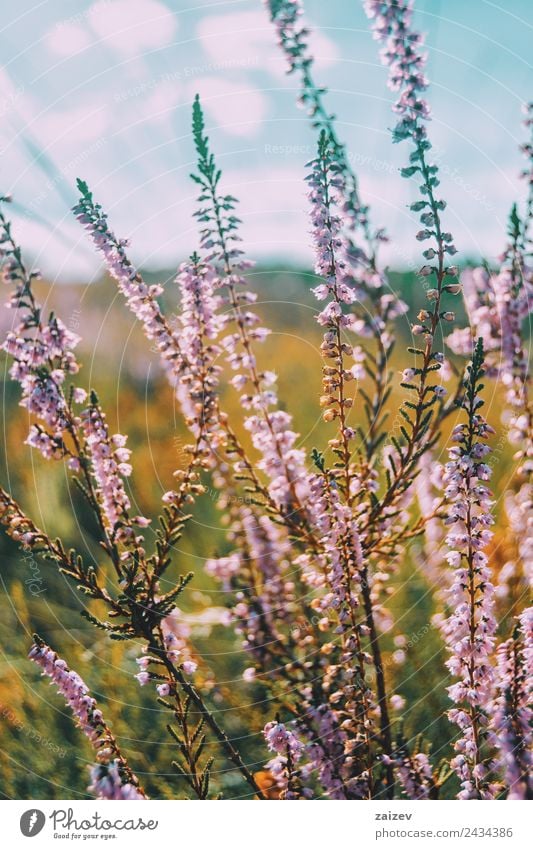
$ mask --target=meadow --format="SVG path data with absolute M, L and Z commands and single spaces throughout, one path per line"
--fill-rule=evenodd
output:
M 0 497 L 1 546 L 0 791 L 4 798 L 213 799 L 531 799 L 531 528 L 533 431 L 528 364 L 531 281 L 531 106 L 525 107 L 524 194 L 510 210 L 498 267 L 458 258 L 431 144 L 423 38 L 413 26 L 410 2 L 364 3 L 396 99 L 392 140 L 409 150 L 399 178 L 414 181 L 420 264 L 410 272 L 389 270 L 380 259 L 386 233 L 374 224 L 322 90 L 315 84 L 300 3 L 276 0 L 265 4 L 316 134 L 316 153 L 305 170 L 314 268 L 253 266 L 241 237 L 238 200 L 226 192 L 199 96 L 191 106 L 198 245 L 176 271 L 142 273 L 129 259 L 129 245 L 82 178 L 73 214 L 107 268 L 101 280 L 88 286 L 50 285 L 31 265 L 9 220 L 10 197 L 1 198 L 3 273 L 9 308 L 2 319 L 4 440 Z

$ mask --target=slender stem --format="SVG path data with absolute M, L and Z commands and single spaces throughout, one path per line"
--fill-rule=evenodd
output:
M 167 653 L 162 646 L 162 636 L 159 642 L 155 642 L 152 635 L 151 641 L 148 651 L 156 656 L 163 663 L 172 679 L 181 686 L 183 690 L 194 704 L 199 713 L 211 730 L 230 760 L 233 762 L 259 799 L 267 799 L 254 777 L 229 739 L 224 730 L 220 727 L 215 718 L 192 683 L 186 680 L 182 673 L 168 658 Z

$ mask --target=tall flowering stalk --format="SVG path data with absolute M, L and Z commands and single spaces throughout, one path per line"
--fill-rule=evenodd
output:
M 311 31 L 303 21 L 304 10 L 302 0 L 264 0 L 278 36 L 278 42 L 288 64 L 288 72 L 298 77 L 300 82 L 300 103 L 307 109 L 313 128 L 327 140 L 328 157 L 336 174 L 335 183 L 336 204 L 342 225 L 342 239 L 344 243 L 344 265 L 356 284 L 357 300 L 365 307 L 358 311 L 353 329 L 367 341 L 364 347 L 357 347 L 358 377 L 368 379 L 373 391 L 362 390 L 368 426 L 360 429 L 358 435 L 363 445 L 365 457 L 361 483 L 367 493 L 375 488 L 376 467 L 379 461 L 378 449 L 384 438 L 385 405 L 390 394 L 391 373 L 389 363 L 394 347 L 394 319 L 406 313 L 407 307 L 397 293 L 391 291 L 386 271 L 380 264 L 379 249 L 382 242 L 388 241 L 383 229 L 375 229 L 371 226 L 368 206 L 361 198 L 356 172 L 352 166 L 346 145 L 340 140 L 336 126 L 335 116 L 328 111 L 325 101 L 326 89 L 316 84 L 314 77 L 314 58 L 307 43 Z
M 101 443 L 100 436 L 91 438 L 87 423 L 91 408 L 83 407 L 87 400 L 87 392 L 79 386 L 65 386 L 66 378 L 79 372 L 79 365 L 73 352 L 80 339 L 68 330 L 59 318 L 52 313 L 45 322 L 42 309 L 35 297 L 33 286 L 40 274 L 27 269 L 20 249 L 12 235 L 10 223 L 0 211 L 3 269 L 5 282 L 14 288 L 8 305 L 17 311 L 18 324 L 8 335 L 3 347 L 14 359 L 10 374 L 20 385 L 22 391 L 21 404 L 37 419 L 30 427 L 27 443 L 38 449 L 46 459 L 64 459 L 97 519 L 103 537 L 102 541 L 118 575 L 120 575 L 121 546 L 135 547 L 142 542 L 142 537 L 136 537 L 136 528 L 146 526 L 149 522 L 142 516 L 130 517 L 127 512 L 130 506 L 121 477 L 130 475 L 131 468 L 126 461 L 129 455 L 123 435 L 115 435 L 113 447 L 108 436 L 105 445 Z M 106 472 L 115 471 L 114 481 L 106 480 Z M 96 402 L 93 395 L 92 409 Z
M 201 719 L 257 795 L 263 799 L 263 793 L 237 751 L 187 676 L 195 671 L 196 665 L 190 658 L 178 663 L 181 652 L 173 649 L 174 638 L 165 625 L 175 608 L 175 602 L 192 576 L 179 578 L 164 595 L 160 594 L 160 579 L 171 563 L 170 550 L 178 539 L 186 519 L 181 508 L 184 501 L 199 489 L 192 474 L 183 482 L 179 497 L 167 493 L 169 502 L 156 533 L 156 551 L 148 556 L 137 529 L 150 523 L 143 517 L 129 517 L 129 502 L 122 479 L 131 473 L 125 436 L 109 434 L 104 414 L 93 391 L 86 408 L 77 414 L 72 407 L 75 391 L 65 395 L 60 381 L 53 373 L 53 356 L 61 356 L 70 362 L 69 351 L 57 353 L 57 346 L 71 341 L 68 334 L 51 335 L 51 352 L 44 364 L 35 367 L 30 356 L 28 362 L 39 378 L 53 381 L 56 389 L 52 402 L 63 417 L 71 443 L 60 451 L 72 471 L 83 477 L 79 484 L 100 525 L 103 547 L 111 558 L 119 583 L 118 594 L 105 588 L 94 565 L 85 565 L 76 552 L 66 552 L 60 541 L 52 542 L 24 513 L 17 503 L 4 491 L 0 490 L 0 520 L 10 535 L 25 548 L 39 553 L 58 564 L 61 571 L 76 582 L 81 592 L 106 604 L 112 622 L 101 621 L 86 609 L 81 612 L 93 625 L 107 632 L 115 639 L 142 639 L 147 653 L 149 667 L 144 670 L 145 680 L 169 681 L 173 700 L 169 705 L 179 723 L 186 723 L 186 713 L 180 709 L 180 698 L 194 705 Z M 4 219 L 4 229 L 9 283 L 16 282 L 16 289 L 12 300 L 23 313 L 23 330 L 28 326 L 35 332 L 24 341 L 30 351 L 39 351 L 43 339 L 47 339 L 32 288 L 33 274 L 27 273 L 20 250 L 12 240 L 10 226 Z M 193 784 L 193 789 L 204 799 L 208 791 L 211 762 L 207 761 Z M 198 745 L 198 740 L 192 742 L 185 759 L 192 757 Z M 87 401 L 84 393 L 77 398 L 78 405 Z M 82 183 L 89 205 L 93 198 Z M 61 327 L 53 317 L 50 321 L 52 328 Z M 200 752 L 195 752 L 196 763 L 199 768 Z M 155 673 L 151 672 L 150 664 L 155 665 Z
M 529 607 L 521 614 L 513 637 L 498 646 L 495 682 L 496 696 L 491 719 L 491 735 L 494 746 L 500 750 L 496 763 L 496 769 L 500 770 L 510 799 L 533 799 L 532 760 L 532 747 L 533 743 L 531 702 L 532 698 L 533 664 L 533 608 Z
M 530 314 L 533 274 L 530 258 L 530 227 L 532 203 L 532 147 L 529 141 L 521 147 L 527 158 L 527 167 L 521 175 L 528 180 L 528 193 L 525 209 L 521 215 L 517 204 L 513 204 L 508 220 L 508 240 L 500 259 L 501 265 L 497 271 L 490 271 L 486 266 L 465 270 L 461 277 L 470 326 L 453 332 L 446 341 L 455 353 L 466 355 L 470 353 L 473 336 L 483 336 L 486 355 L 487 372 L 491 377 L 499 379 L 504 388 L 507 405 L 502 418 L 506 425 L 507 436 L 516 451 L 514 458 L 518 463 L 518 488 L 506 494 L 506 506 L 510 525 L 516 537 L 518 558 L 506 564 L 505 575 L 512 576 L 517 589 L 517 598 L 508 600 L 515 605 L 524 590 L 528 593 L 533 577 L 533 486 L 531 478 L 533 471 L 533 411 L 530 396 L 529 358 L 523 325 Z M 531 106 L 527 105 L 525 126 L 531 127 Z M 501 594 L 508 593 L 502 580 L 499 589 Z
M 445 468 L 444 481 L 449 510 L 446 523 L 450 528 L 446 541 L 449 548 L 447 559 L 453 570 L 453 578 L 449 593 L 450 616 L 444 621 L 442 628 L 451 657 L 446 665 L 459 681 L 448 688 L 450 698 L 459 706 L 448 712 L 450 719 L 459 726 L 461 735 L 455 744 L 456 755 L 451 764 L 461 779 L 462 788 L 459 798 L 493 798 L 494 788 L 490 782 L 486 756 L 484 749 L 487 737 L 488 712 L 493 692 L 494 672 L 491 657 L 495 640 L 496 623 L 493 613 L 493 588 L 487 555 L 484 550 L 492 536 L 491 494 L 485 483 L 490 477 L 491 471 L 485 460 L 490 450 L 485 440 L 493 431 L 480 412 L 483 402 L 481 398 L 484 354 L 481 338 L 476 346 L 471 364 L 467 368 L 463 409 L 468 420 L 454 428 L 453 439 L 457 444 L 449 450 L 450 459 Z
M 455 316 L 443 300 L 462 291 L 448 258 L 456 252 L 451 235 L 444 230 L 437 167 L 430 163 L 422 36 L 412 29 L 412 2 L 364 2 L 394 89 L 399 92 L 394 141 L 409 140 L 413 149 L 403 176 L 419 180 L 421 199 L 410 207 L 422 220 L 417 240 L 429 243 L 419 275 L 425 281 L 428 303 L 411 330 L 424 346 L 410 349 L 417 360 L 402 371 L 402 386 L 411 392 L 388 436 L 385 407 L 391 391 L 392 323 L 407 307 L 390 293 L 376 256 L 384 232 L 371 229 L 348 155 L 315 80 L 300 1 L 267 0 L 290 71 L 299 76 L 302 96 L 320 138 L 308 182 L 323 355 L 321 410 L 331 437 L 325 450 L 304 451 L 276 389 L 276 374 L 260 365 L 259 345 L 269 334 L 252 307 L 256 297 L 248 286 L 235 197 L 224 193 L 221 174 L 209 144 L 199 97 L 193 106 L 193 140 L 197 155 L 199 249 L 177 271 L 178 314 L 167 318 L 160 304 L 163 287 L 148 285 L 128 257 L 126 240 L 117 238 L 86 183 L 78 181 L 80 198 L 74 210 L 159 357 L 192 437 L 186 467 L 175 471 L 176 484 L 162 496 L 163 510 L 151 539 L 148 517 L 131 515 L 132 458 L 125 434 L 113 434 L 96 393 L 68 383 L 78 373 L 77 338 L 54 314 L 46 318 L 32 291 L 37 272 L 28 269 L 2 210 L 0 232 L 4 274 L 17 320 L 3 347 L 13 359 L 11 375 L 21 386 L 21 403 L 32 417 L 28 442 L 49 459 L 64 459 L 97 521 L 99 541 L 113 566 L 86 560 L 41 530 L 6 491 L 0 488 L 0 522 L 21 549 L 56 565 L 92 603 L 84 618 L 115 640 L 136 641 L 136 682 L 155 696 L 170 721 L 167 728 L 177 753 L 173 766 L 185 790 L 203 801 L 212 793 L 213 757 L 204 753 L 214 743 L 247 784 L 250 796 L 301 800 L 316 796 L 332 799 L 437 798 L 450 770 L 432 767 L 427 742 L 405 740 L 399 721 L 404 697 L 389 695 L 386 643 L 406 645 L 397 620 L 383 607 L 390 576 L 410 542 L 425 530 L 435 584 L 442 584 L 437 566 L 444 540 L 437 524 L 444 512 L 451 580 L 446 592 L 438 585 L 432 596 L 449 653 L 451 720 L 460 730 L 450 765 L 461 781 L 461 799 L 530 798 L 530 746 L 531 608 L 520 614 L 520 627 L 496 649 L 493 589 L 487 555 L 492 523 L 487 438 L 493 432 L 481 414 L 482 379 L 486 371 L 503 383 L 512 415 L 510 431 L 525 482 L 508 502 L 523 573 L 531 566 L 531 425 L 526 347 L 521 333 L 531 291 L 530 245 L 531 193 L 523 214 L 512 208 L 508 244 L 496 273 L 480 267 L 463 275 L 471 328 L 448 337 L 453 348 L 473 357 L 465 378 L 451 401 L 443 401 L 452 367 L 437 348 L 436 337 Z M 273 709 L 262 735 L 272 756 L 263 773 L 252 773 L 211 707 L 224 695 L 196 646 L 178 601 L 193 575 L 171 576 L 178 541 L 208 482 L 217 492 L 227 536 L 205 566 L 226 593 L 228 616 L 245 658 L 244 688 L 253 688 L 254 718 L 267 698 Z M 146 798 L 83 681 L 38 638 L 30 656 L 58 686 L 97 752 L 89 790 L 102 798 Z M 459 405 L 466 419 L 453 430 L 453 446 L 442 477 L 431 465 L 440 423 Z M 226 381 L 238 392 L 239 411 L 230 417 L 224 407 Z M 525 145 L 528 178 L 531 185 L 531 145 Z M 415 484 L 422 516 L 412 506 Z M 472 345 L 472 330 L 487 341 Z M 249 729 L 259 733 L 266 716 Z M 445 498 L 435 492 L 442 481 Z
M 424 800 L 438 798 L 439 792 L 439 781 L 433 770 L 430 760 L 426 752 L 418 751 L 415 742 L 414 752 L 409 751 L 409 747 L 401 737 L 395 746 L 392 758 L 390 759 L 394 766 L 398 781 L 406 797 L 415 800 Z
M 89 788 L 99 799 L 142 800 L 147 798 L 143 789 L 120 750 L 114 736 L 104 720 L 102 712 L 98 707 L 95 699 L 90 696 L 88 687 L 76 672 L 69 669 L 65 661 L 57 656 L 55 652 L 35 635 L 35 641 L 30 650 L 29 657 L 43 670 L 43 674 L 51 679 L 71 709 L 81 730 L 96 750 L 98 763 L 91 770 L 91 784 Z
M 40 271 L 26 268 L 21 250 L 12 236 L 11 224 L 0 208 L 0 255 L 4 282 L 14 288 L 7 306 L 16 312 L 18 321 L 7 335 L 3 348 L 14 359 L 9 375 L 20 384 L 22 391 L 21 405 L 37 418 L 37 423 L 31 426 L 27 443 L 39 450 L 47 458 L 59 458 L 72 455 L 65 443 L 72 434 L 76 426 L 73 420 L 72 402 L 82 403 L 87 395 L 80 387 L 71 390 L 69 399 L 65 398 L 64 384 L 66 379 L 80 370 L 74 351 L 80 340 L 78 336 L 67 329 L 58 317 L 52 313 L 46 322 L 33 293 L 33 283 L 40 278 Z M 0 198 L 0 204 L 10 202 L 10 197 L 6 196 Z
M 160 285 L 147 285 L 139 272 L 129 259 L 126 250 L 129 244 L 126 239 L 117 238 L 109 226 L 107 216 L 95 199 L 84 180 L 78 180 L 77 185 L 80 192 L 80 199 L 73 209 L 74 215 L 88 233 L 97 251 L 102 254 L 108 270 L 117 281 L 130 309 L 142 324 L 148 339 L 152 341 L 160 354 L 163 365 L 174 385 L 178 380 L 182 358 L 178 337 L 162 313 L 156 298 L 164 291 Z
M 315 128 L 326 136 L 336 162 L 344 178 L 342 211 L 354 232 L 361 230 L 366 240 L 366 250 L 353 246 L 352 256 L 369 275 L 367 281 L 372 287 L 371 274 L 376 272 L 377 253 L 380 242 L 386 241 L 384 230 L 372 231 L 368 215 L 369 209 L 361 199 L 357 177 L 350 164 L 345 147 L 338 137 L 335 126 L 334 116 L 328 111 L 324 101 L 325 88 L 316 84 L 313 74 L 314 59 L 309 49 L 308 41 L 309 29 L 302 21 L 304 10 L 302 0 L 263 0 L 276 30 L 279 44 L 288 64 L 288 72 L 300 76 L 300 103 L 308 112 Z
M 202 262 L 197 254 L 193 254 L 189 262 L 183 263 L 176 278 L 181 298 L 181 312 L 179 318 L 181 349 L 186 352 L 188 367 L 176 389 L 189 426 L 193 431 L 199 444 L 197 451 L 208 455 L 216 446 L 216 435 L 219 429 L 218 378 L 221 368 L 216 361 L 222 350 L 216 341 L 221 331 L 221 321 L 219 313 L 218 279 L 210 263 Z
M 454 320 L 454 312 L 441 306 L 444 293 L 455 295 L 461 291 L 460 284 L 452 282 L 457 274 L 456 266 L 446 264 L 448 258 L 456 253 L 452 235 L 444 229 L 441 215 L 447 204 L 435 194 L 439 184 L 438 167 L 427 159 L 431 146 L 425 125 L 430 116 L 430 108 L 422 95 L 428 85 L 424 72 L 426 58 L 422 51 L 423 36 L 412 28 L 412 2 L 405 0 L 384 3 L 377 0 L 366 0 L 363 4 L 371 23 L 374 36 L 383 46 L 380 59 L 389 69 L 388 86 L 399 94 L 393 108 L 400 117 L 393 131 L 393 142 L 410 141 L 413 147 L 408 166 L 400 171 L 404 178 L 418 178 L 421 199 L 410 206 L 411 210 L 420 214 L 421 227 L 416 236 L 418 241 L 432 243 L 422 252 L 427 262 L 418 273 L 425 283 L 428 308 L 421 311 L 412 327 L 413 336 L 424 339 L 424 347 L 408 349 L 418 358 L 414 366 L 404 373 L 403 386 L 414 393 L 414 400 L 405 403 L 400 411 L 405 423 L 401 428 L 403 444 L 396 444 L 397 460 L 391 481 L 375 512 L 376 517 L 409 487 L 420 454 L 435 442 L 435 410 L 447 392 L 440 383 L 431 383 L 432 376 L 441 370 L 444 356 L 435 349 L 435 337 L 443 325 Z
M 325 361 L 323 369 L 323 393 L 320 402 L 324 409 L 323 417 L 326 422 L 338 420 L 338 439 L 330 442 L 339 461 L 338 475 L 341 480 L 346 499 L 350 501 L 353 494 L 351 490 L 351 465 L 352 446 L 356 433 L 355 429 L 348 426 L 347 417 L 354 401 L 348 385 L 354 381 L 356 366 L 351 366 L 347 360 L 353 355 L 353 347 L 345 341 L 344 335 L 347 329 L 353 327 L 354 317 L 344 312 L 345 305 L 353 304 L 358 296 L 358 285 L 347 269 L 344 255 L 345 247 L 341 233 L 341 220 L 335 208 L 335 193 L 342 184 L 342 177 L 332 158 L 330 146 L 325 132 L 320 135 L 317 158 L 311 163 L 312 170 L 308 177 L 309 195 L 316 257 L 315 270 L 323 281 L 313 291 L 318 300 L 327 302 L 317 316 L 318 323 L 325 328 L 321 351 Z
M 296 447 L 297 434 L 291 429 L 292 420 L 289 414 L 277 408 L 278 399 L 275 389 L 275 375 L 269 371 L 262 371 L 258 368 L 254 344 L 263 341 L 271 331 L 260 326 L 258 316 L 247 307 L 256 299 L 255 294 L 248 291 L 243 273 L 251 264 L 243 258 L 239 246 L 238 219 L 235 213 L 236 199 L 230 195 L 222 194 L 219 186 L 221 173 L 209 148 L 200 101 L 197 95 L 193 105 L 193 136 L 198 158 L 198 173 L 191 175 L 201 190 L 198 199 L 199 207 L 195 214 L 201 226 L 201 247 L 207 254 L 208 261 L 214 264 L 220 279 L 221 302 L 225 306 L 224 321 L 230 331 L 220 340 L 229 364 L 235 374 L 231 382 L 238 390 L 248 390 L 240 399 L 243 406 L 251 411 L 244 423 L 261 458 L 257 467 L 269 477 L 268 489 L 271 498 L 285 514 L 294 514 L 297 521 L 310 522 L 306 500 L 308 493 L 304 452 Z
M 298 769 L 298 763 L 302 757 L 303 746 L 294 733 L 278 720 L 267 723 L 264 729 L 264 735 L 269 749 L 276 754 L 268 763 L 267 767 L 274 777 L 279 788 L 279 798 L 287 800 L 297 800 L 305 797 L 309 798 L 312 794 L 307 788 L 303 788 Z

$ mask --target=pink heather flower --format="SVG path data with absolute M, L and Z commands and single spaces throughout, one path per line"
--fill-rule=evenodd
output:
M 17 311 L 18 323 L 7 335 L 2 347 L 14 359 L 9 375 L 20 384 L 22 390 L 21 405 L 37 418 L 39 423 L 31 426 L 27 443 L 41 452 L 46 459 L 65 457 L 66 453 L 63 438 L 72 426 L 72 416 L 62 388 L 66 378 L 77 373 L 79 368 L 74 351 L 80 340 L 78 336 L 67 329 L 60 319 L 51 314 L 48 321 L 44 321 L 41 308 L 36 304 L 31 283 L 41 275 L 36 271 L 28 272 L 23 262 L 20 249 L 13 240 L 9 223 L 0 210 L 0 257 L 3 261 L 4 281 L 15 287 L 10 299 L 8 306 Z M 72 401 L 77 402 L 84 390 L 75 387 Z
M 424 39 L 422 35 L 412 30 L 412 3 L 407 0 L 399 0 L 384 3 L 379 0 L 365 0 L 364 5 L 366 13 L 372 22 L 373 36 L 385 46 L 380 54 L 383 64 L 389 67 L 389 88 L 400 93 L 393 110 L 402 117 L 394 130 L 394 137 L 396 141 L 412 136 L 418 141 L 426 137 L 425 129 L 420 122 L 429 120 L 430 112 L 427 102 L 419 96 L 427 88 L 428 83 L 424 73 L 426 57 L 421 51 Z
M 276 653 L 283 642 L 283 626 L 290 624 L 290 611 L 294 598 L 294 585 L 285 576 L 287 565 L 286 556 L 289 550 L 286 533 L 266 515 L 257 515 L 251 508 L 242 508 L 239 519 L 234 521 L 234 532 L 242 539 L 244 550 L 232 552 L 229 556 L 210 560 L 206 565 L 207 572 L 222 581 L 225 589 L 237 594 L 237 601 L 232 610 L 237 632 L 243 637 L 243 646 L 258 663 L 264 664 L 266 658 L 272 656 L 273 662 L 277 662 Z M 256 673 L 253 667 L 245 671 L 245 681 Z M 245 593 L 240 590 L 253 584 L 253 594 L 249 588 Z
M 455 569 L 449 592 L 450 615 L 441 625 L 451 657 L 446 664 L 458 682 L 447 689 L 451 700 L 463 707 L 449 711 L 449 718 L 461 728 L 462 735 L 455 745 L 456 755 L 451 764 L 461 779 L 462 787 L 459 798 L 492 798 L 493 792 L 483 777 L 483 767 L 479 746 L 486 724 L 486 714 L 491 702 L 493 690 L 493 670 L 491 661 L 496 623 L 493 613 L 494 591 L 487 557 L 483 550 L 492 536 L 488 528 L 492 524 L 490 491 L 479 482 L 490 477 L 490 468 L 478 460 L 476 446 L 488 436 L 488 426 L 479 412 L 478 383 L 483 373 L 483 346 L 479 339 L 466 381 L 463 408 L 468 417 L 468 422 L 457 428 L 456 443 L 449 451 L 450 461 L 446 464 L 443 482 L 449 507 L 446 525 L 451 529 L 446 539 Z
M 58 688 L 58 692 L 62 695 L 72 711 L 80 728 L 97 751 L 100 762 L 91 769 L 91 784 L 89 788 L 99 799 L 147 799 L 146 795 L 138 785 L 138 781 L 121 755 L 115 742 L 104 721 L 95 699 L 90 696 L 88 687 L 77 673 L 69 669 L 66 663 L 48 645 L 41 643 L 34 643 L 31 648 L 28 657 L 36 663 Z
M 102 254 L 110 274 L 117 281 L 119 289 L 124 295 L 130 309 L 143 326 L 147 338 L 153 342 L 160 356 L 163 367 L 172 385 L 176 385 L 182 368 L 183 360 L 178 337 L 166 320 L 157 302 L 157 298 L 163 291 L 161 287 L 146 284 L 137 270 L 129 260 L 126 251 L 127 241 L 116 237 L 107 224 L 107 218 L 100 205 L 93 201 L 92 195 L 84 184 L 78 182 L 82 195 L 78 203 L 73 209 L 75 216 L 88 232 L 97 250 Z
M 507 492 L 505 498 L 505 507 L 509 520 L 509 524 L 516 542 L 519 558 L 519 566 L 524 575 L 524 582 L 528 588 L 533 582 L 533 484 L 527 479 L 516 493 Z
M 214 159 L 209 150 L 199 98 L 196 97 L 193 108 L 193 133 L 199 161 L 197 181 L 201 186 L 199 207 L 195 213 L 201 224 L 200 238 L 202 248 L 208 252 L 207 259 L 217 275 L 217 297 L 221 308 L 227 308 L 223 314 L 223 323 L 227 332 L 219 339 L 230 367 L 240 376 L 246 376 L 247 384 L 239 379 L 238 387 L 249 390 L 241 398 L 241 405 L 255 412 L 244 420 L 245 428 L 250 432 L 253 444 L 262 457 L 256 466 L 267 476 L 269 496 L 284 515 L 295 513 L 309 521 L 309 510 L 304 507 L 307 498 L 305 455 L 303 451 L 294 447 L 298 435 L 291 429 L 292 418 L 283 411 L 276 409 L 278 401 L 273 384 L 273 374 L 259 371 L 256 359 L 254 343 L 263 339 L 266 331 L 258 327 L 259 317 L 245 307 L 256 298 L 246 288 L 247 282 L 243 274 L 251 265 L 243 256 L 239 248 L 238 219 L 235 215 L 236 200 L 231 195 L 221 195 Z
M 197 669 L 198 664 L 196 662 L 192 661 L 186 661 L 182 663 L 182 668 L 185 673 L 185 674 L 190 675 L 194 674 L 194 673 Z
M 202 263 L 195 254 L 189 262 L 182 264 L 176 279 L 181 294 L 181 312 L 179 318 L 180 332 L 180 346 L 186 357 L 181 380 L 176 384 L 176 393 L 189 427 L 198 441 L 198 450 L 204 449 L 205 454 L 209 454 L 209 446 L 213 447 L 213 440 L 218 430 L 218 411 L 217 398 L 218 376 L 222 368 L 215 362 L 222 349 L 215 342 L 223 326 L 223 318 L 217 313 L 222 299 L 215 292 L 221 283 L 210 263 Z
M 519 627 L 516 636 L 499 645 L 497 653 L 498 660 L 496 674 L 496 695 L 491 713 L 490 735 L 491 741 L 499 752 L 495 767 L 503 774 L 505 786 L 509 788 L 508 799 L 525 799 L 533 797 L 532 766 L 532 750 L 533 738 L 531 722 L 533 717 L 531 706 L 533 671 L 533 607 L 528 607 L 519 618 Z
M 525 458 L 525 466 L 522 471 L 530 472 L 531 457 L 533 453 L 533 428 L 529 397 L 529 353 L 522 334 L 522 327 L 531 310 L 533 272 L 522 267 L 518 268 L 523 262 L 522 254 L 516 250 L 512 260 L 493 279 L 495 306 L 498 314 L 501 331 L 501 358 L 499 364 L 500 378 L 506 388 L 506 398 L 511 410 L 508 432 L 510 442 L 519 446 L 519 457 Z M 529 285 L 526 277 L 529 273 Z
M 395 772 L 404 793 L 409 799 L 418 800 L 424 800 L 428 799 L 435 784 L 432 768 L 427 755 L 421 751 L 411 756 L 405 747 L 401 746 L 390 759 L 385 754 L 382 758 L 384 763 L 390 762 L 394 766 Z
M 133 784 L 127 781 L 121 776 L 120 761 L 117 759 L 108 763 L 97 764 L 90 768 L 91 783 L 88 788 L 98 799 L 117 800 L 146 800 L 147 797 Z
M 266 724 L 263 732 L 268 746 L 270 750 L 278 754 L 285 755 L 290 752 L 292 759 L 296 762 L 301 758 L 303 747 L 293 732 L 288 729 L 283 723 L 273 721 Z
M 127 438 L 119 434 L 110 436 L 105 416 L 95 400 L 81 414 L 82 428 L 91 459 L 91 467 L 97 486 L 97 491 L 101 500 L 103 512 L 109 531 L 124 543 L 139 543 L 143 537 L 135 537 L 128 514 L 131 505 L 125 490 L 123 478 L 131 475 L 131 465 L 123 461 L 129 458 L 131 452 L 124 447 Z M 142 526 L 146 526 L 148 520 L 143 517 L 136 517 Z
M 93 744 L 97 742 L 104 729 L 100 720 L 93 718 L 97 707 L 96 701 L 88 695 L 89 691 L 87 686 L 77 673 L 69 670 L 64 660 L 60 659 L 52 649 L 44 644 L 40 645 L 33 644 L 28 655 L 58 687 L 58 691 L 63 695 L 78 721 L 79 726 Z
M 344 180 L 325 134 L 320 137 L 318 155 L 310 164 L 311 170 L 307 178 L 309 189 L 308 195 L 311 207 L 312 231 L 315 249 L 315 272 L 326 281 L 313 290 L 318 300 L 329 300 L 317 317 L 318 323 L 326 328 L 322 350 L 331 349 L 333 357 L 339 345 L 341 329 L 353 327 L 353 316 L 345 314 L 342 304 L 350 305 L 362 297 L 364 293 L 359 281 L 355 278 L 349 266 L 348 247 L 341 231 L 341 219 L 338 212 L 342 206 L 342 191 Z M 342 359 L 342 348 L 340 354 Z
M 161 499 L 163 503 L 167 504 L 171 504 L 177 501 L 179 497 L 178 493 L 172 490 L 164 493 Z

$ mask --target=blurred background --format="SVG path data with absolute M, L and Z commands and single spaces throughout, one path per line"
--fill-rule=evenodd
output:
M 41 300 L 81 336 L 82 386 L 97 388 L 113 428 L 129 435 L 134 461 L 131 497 L 144 515 L 157 516 L 161 494 L 171 487 L 173 470 L 183 465 L 187 434 L 156 360 L 69 210 L 76 199 L 75 177 L 83 176 L 108 212 L 113 230 L 132 241 L 131 255 L 152 281 L 164 282 L 167 311 L 176 311 L 175 268 L 199 244 L 193 218 L 195 189 L 188 176 L 194 165 L 189 115 L 194 94 L 201 94 L 212 145 L 224 170 L 224 188 L 239 197 L 244 249 L 258 263 L 250 275 L 264 323 L 275 330 L 262 349 L 263 362 L 276 372 L 303 446 L 322 448 L 328 439 L 316 402 L 320 389 L 319 329 L 314 322 L 312 258 L 305 198 L 304 165 L 314 154 L 314 139 L 304 113 L 296 107 L 296 79 L 287 75 L 268 16 L 260 0 L 190 4 L 152 0 L 100 0 L 96 3 L 22 0 L 4 19 L 0 33 L 0 176 L 2 192 L 13 193 L 14 233 L 45 278 L 39 289 Z M 166 718 L 149 691 L 134 680 L 136 647 L 112 643 L 80 617 L 81 600 L 74 587 L 45 563 L 24 557 L 0 535 L 0 797 L 79 798 L 86 796 L 87 769 L 93 758 L 62 703 L 25 657 L 35 629 L 87 680 L 151 796 L 165 798 L 185 792 L 170 765 L 174 752 L 165 731 Z M 514 0 L 503 9 L 495 3 L 427 0 L 417 3 L 416 24 L 428 34 L 432 138 L 449 209 L 448 220 L 463 264 L 482 257 L 492 264 L 505 243 L 506 218 L 512 201 L 524 195 L 520 182 L 521 104 L 531 96 L 531 12 L 528 0 Z M 397 175 L 407 150 L 390 142 L 391 95 L 359 2 L 307 0 L 306 17 L 312 27 L 318 81 L 330 88 L 329 101 L 375 222 L 386 227 L 392 239 L 386 251 L 392 286 L 415 312 L 424 299 L 413 272 L 420 263 L 414 215 L 407 210 L 416 190 Z M 223 625 L 228 598 L 203 573 L 204 558 L 226 549 L 214 490 L 208 489 L 177 548 L 173 575 L 193 570 L 196 576 L 182 603 L 193 641 L 206 663 L 202 672 L 215 710 L 256 770 L 268 759 L 258 731 L 270 717 L 265 690 L 240 678 L 247 662 L 232 631 Z M 430 619 L 433 611 L 420 541 L 409 548 L 391 590 L 390 607 L 404 634 L 404 641 L 385 640 L 385 664 L 394 689 L 408 699 L 403 719 L 408 736 L 424 731 L 438 757 L 448 753 L 453 730 L 441 714 L 446 707 L 444 658 Z M 44 462 L 24 445 L 29 423 L 2 358 L 3 440 L 0 483 L 14 493 L 37 523 L 92 557 L 98 557 L 97 531 L 61 466 Z M 493 488 L 503 493 L 511 475 L 512 460 L 499 440 Z M 230 797 L 244 792 L 232 770 L 216 773 L 216 786 Z M 497 571 L 512 553 L 513 542 L 500 533 L 494 541 L 493 562 Z M 400 368 L 409 326 L 407 317 L 398 326 L 399 343 L 393 368 Z M 495 426 L 499 423 L 501 400 L 491 392 L 487 415 Z M 13 316 L 1 307 L 0 334 L 7 332 Z M 403 395 L 397 381 L 389 406 L 397 408 Z M 225 406 L 237 413 L 235 396 L 229 394 Z
M 295 109 L 296 79 L 288 77 L 262 0 L 233 0 L 215 3 L 151 0 L 45 0 L 20 0 L 15 12 L 4 17 L 0 34 L 3 65 L 0 75 L 1 191 L 11 191 L 19 205 L 19 233 L 51 279 L 86 279 L 98 274 L 98 264 L 68 210 L 75 200 L 74 177 L 84 176 L 123 234 L 132 237 L 135 258 L 146 268 L 171 267 L 197 244 L 190 216 L 194 194 L 188 175 L 192 164 L 190 109 L 195 92 L 201 93 L 212 135 L 231 190 L 241 199 L 247 245 L 255 257 L 309 263 L 302 167 L 314 154 L 314 139 L 303 111 Z M 415 23 L 427 33 L 433 116 L 431 133 L 452 213 L 450 223 L 463 256 L 497 253 L 505 216 L 517 190 L 520 105 L 531 96 L 531 8 L 528 0 L 513 0 L 507 3 L 419 0 Z M 406 153 L 390 143 L 391 98 L 360 0 L 309 0 L 304 4 L 317 65 L 317 81 L 330 87 L 329 106 L 339 117 L 340 134 L 360 177 L 363 194 L 393 237 L 389 257 L 392 267 L 405 267 L 417 253 L 410 239 L 414 217 L 406 210 L 412 188 L 395 177 Z

